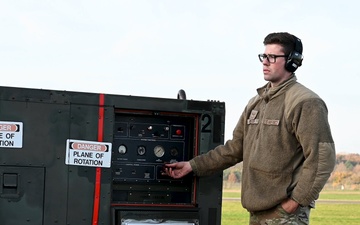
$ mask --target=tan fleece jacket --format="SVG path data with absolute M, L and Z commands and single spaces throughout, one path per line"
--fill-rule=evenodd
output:
M 300 205 L 307 206 L 317 199 L 319 194 L 329 177 L 335 165 L 335 148 L 328 120 L 328 112 L 324 101 L 316 94 L 297 82 L 295 75 L 278 87 L 270 88 L 269 84 L 257 90 L 259 94 L 251 99 L 242 114 L 234 130 L 232 139 L 205 154 L 193 158 L 190 162 L 195 174 L 199 176 L 209 175 L 216 171 L 225 169 L 243 160 L 242 185 L 241 200 L 244 208 L 250 211 L 259 211 L 271 208 L 279 204 L 285 199 L 289 197 L 297 201 Z

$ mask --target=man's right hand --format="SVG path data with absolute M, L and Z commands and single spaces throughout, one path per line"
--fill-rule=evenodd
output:
M 193 171 L 192 170 L 190 163 L 188 161 L 184 161 L 182 162 L 178 162 L 169 164 L 165 164 L 164 167 L 163 175 L 167 175 L 173 178 L 181 178 Z

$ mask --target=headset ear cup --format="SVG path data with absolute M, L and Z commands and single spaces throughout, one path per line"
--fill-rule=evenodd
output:
M 293 52 L 290 53 L 285 64 L 285 69 L 289 71 L 290 72 L 295 72 L 297 68 L 301 66 L 302 65 L 303 55 L 298 52 L 293 51 Z
M 295 42 L 294 51 L 292 51 L 289 55 L 285 64 L 285 69 L 290 72 L 295 72 L 299 66 L 300 67 L 302 64 L 303 57 L 302 53 L 303 49 L 302 43 L 300 39 L 293 35 L 292 35 L 294 39 Z
M 293 67 L 292 64 L 293 52 L 291 52 L 288 57 L 285 65 L 285 69 L 290 72 L 293 72 L 297 69 Z

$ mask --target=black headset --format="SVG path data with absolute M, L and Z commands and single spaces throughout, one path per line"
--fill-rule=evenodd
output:
M 293 35 L 292 35 L 295 41 L 295 46 L 294 50 L 290 53 L 285 64 L 285 69 L 290 72 L 295 72 L 297 68 L 301 66 L 302 64 L 303 57 L 302 52 L 303 48 L 302 43 L 300 39 Z

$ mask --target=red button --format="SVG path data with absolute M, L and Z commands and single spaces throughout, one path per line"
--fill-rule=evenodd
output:
M 179 129 L 177 130 L 176 131 L 176 135 L 181 135 L 182 133 L 183 132 Z

